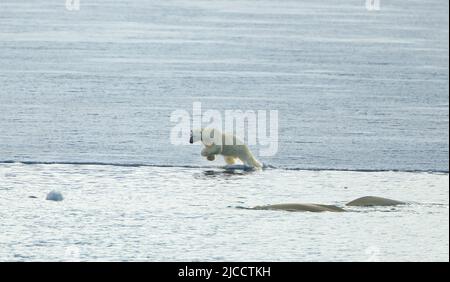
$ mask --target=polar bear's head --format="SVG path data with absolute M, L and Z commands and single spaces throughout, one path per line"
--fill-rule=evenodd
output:
M 195 129 L 191 131 L 191 134 L 189 142 L 192 144 L 196 142 L 200 141 L 206 146 L 211 146 L 215 144 L 217 145 L 221 144 L 222 138 L 222 134 L 219 130 L 211 128 L 203 128 L 201 129 Z

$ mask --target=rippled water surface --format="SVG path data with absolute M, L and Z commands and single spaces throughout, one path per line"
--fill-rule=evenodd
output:
M 43 260 L 230 260 L 342 261 L 355 260 L 449 260 L 449 210 L 448 169 L 449 165 L 448 0 L 381 1 L 381 11 L 367 12 L 363 1 L 341 0 L 308 1 L 192 0 L 155 1 L 133 0 L 117 1 L 81 0 L 80 11 L 66 11 L 65 0 L 0 0 L 0 260 L 14 261 Z M 200 158 L 200 146 L 175 146 L 170 143 L 171 113 L 179 109 L 191 111 L 193 102 L 201 102 L 203 109 L 279 110 L 279 150 L 275 156 L 261 158 L 258 145 L 250 147 L 269 168 L 259 172 L 227 172 L 221 168 L 223 161 L 209 162 Z M 241 209 L 259 205 L 295 202 L 344 205 L 351 200 L 368 194 L 405 201 L 409 204 L 392 208 L 349 208 L 347 213 L 295 213 Z M 60 202 L 45 201 L 45 196 L 52 190 L 60 191 L 65 199 Z
M 382 1 L 382 11 L 367 12 L 363 0 L 351 1 L 332 0 L 316 1 L 195 1 L 151 1 L 137 0 L 115 1 L 81 0 L 80 11 L 65 11 L 64 0 L 41 1 L 21 0 L 1 0 L 0 5 L 0 133 L 0 160 L 102 162 L 189 165 L 202 163 L 197 152 L 188 147 L 174 147 L 169 141 L 171 124 L 169 116 L 175 109 L 191 110 L 193 101 L 201 102 L 204 109 L 279 110 L 279 153 L 261 160 L 276 166 L 308 168 L 431 170 L 448 171 L 448 58 L 448 1 Z

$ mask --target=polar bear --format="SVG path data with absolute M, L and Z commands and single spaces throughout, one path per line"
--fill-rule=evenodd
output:
M 233 135 L 222 132 L 216 129 L 208 128 L 201 129 L 195 129 L 191 131 L 190 142 L 191 144 L 200 141 L 206 146 L 201 150 L 201 155 L 211 161 L 215 160 L 215 155 L 223 155 L 226 163 L 229 165 L 235 164 L 236 159 L 239 159 L 244 165 L 256 168 L 262 168 L 262 164 L 255 158 L 245 143 Z

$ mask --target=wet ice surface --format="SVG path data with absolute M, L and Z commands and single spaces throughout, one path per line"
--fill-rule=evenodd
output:
M 382 11 L 368 13 L 362 1 L 207 1 L 81 0 L 81 11 L 65 11 L 65 1 L 0 0 L 0 240 L 0 260 L 440 260 L 448 260 L 448 159 L 448 1 L 381 1 Z M 204 109 L 279 110 L 279 153 L 260 160 L 278 168 L 257 173 L 225 174 L 218 168 L 203 168 L 194 166 L 219 165 L 224 162 L 208 163 L 200 158 L 198 146 L 172 146 L 169 141 L 171 111 L 179 109 L 190 110 L 194 101 L 201 102 Z M 310 202 L 339 205 L 367 194 L 414 202 L 407 206 L 391 208 L 352 208 L 353 212 L 343 214 L 325 213 L 320 214 L 246 210 L 235 208 L 290 202 Z M 131 166 L 40 164 L 47 162 L 145 164 L 154 166 Z M 64 200 L 60 202 L 46 201 L 45 196 L 52 190 L 61 192 Z M 407 170 L 436 172 L 366 172 L 362 170 Z M 339 171 L 287 170 L 282 169 L 347 169 L 361 172 Z M 6 164 L 8 160 L 30 162 L 35 164 Z
M 105 260 L 109 261 L 164 260 L 215 260 L 338 261 L 365 260 L 449 260 L 449 207 L 448 174 L 399 172 L 292 171 L 274 169 L 247 173 L 226 173 L 220 168 L 177 168 L 74 165 L 39 165 L 5 164 L 0 166 L 0 219 L 2 226 L 0 237 L 0 260 Z M 340 206 L 353 199 L 368 195 L 376 195 L 409 202 L 406 206 L 370 208 L 348 208 L 349 213 L 309 213 L 247 210 L 238 208 L 258 205 L 293 202 L 332 204 Z M 62 202 L 45 201 L 45 196 L 51 190 L 57 190 L 65 196 Z

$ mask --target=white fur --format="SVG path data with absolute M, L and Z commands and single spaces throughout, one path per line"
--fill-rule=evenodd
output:
M 215 155 L 220 155 L 224 156 L 225 162 L 230 165 L 234 164 L 238 158 L 244 165 L 256 168 L 262 168 L 262 164 L 253 156 L 247 145 L 235 136 L 227 133 L 223 133 L 216 129 L 205 128 L 203 129 L 192 130 L 193 142 L 201 141 L 206 147 L 201 150 L 201 155 L 211 161 L 215 160 Z

